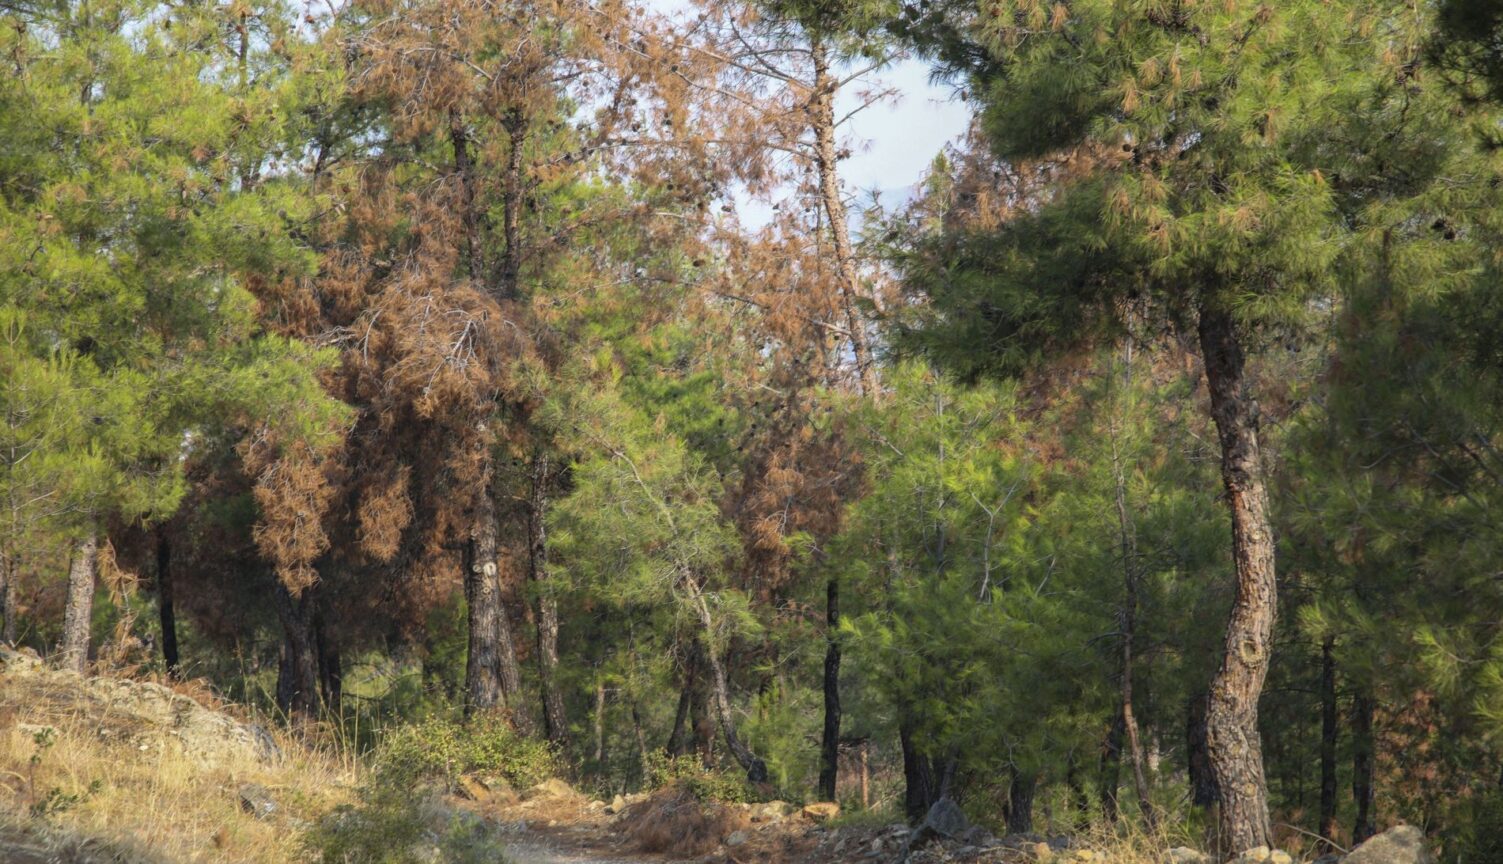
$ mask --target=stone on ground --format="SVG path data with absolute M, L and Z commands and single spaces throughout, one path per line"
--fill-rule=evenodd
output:
M 525 796 L 529 799 L 535 799 L 539 798 L 550 799 L 575 798 L 579 794 L 564 780 L 557 778 L 550 778 L 532 787 Z
M 833 802 L 817 802 L 806 805 L 801 812 L 805 817 L 815 822 L 826 822 L 838 816 L 840 812 L 840 804 Z
M 1358 846 L 1343 860 L 1343 864 L 1436 864 L 1436 858 L 1426 845 L 1423 832 L 1415 826 L 1401 825 L 1373 837 Z

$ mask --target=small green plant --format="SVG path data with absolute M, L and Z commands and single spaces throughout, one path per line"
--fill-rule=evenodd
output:
M 29 801 L 28 812 L 35 818 L 44 818 L 64 812 L 78 805 L 102 790 L 103 782 L 95 778 L 83 792 L 69 793 L 58 787 L 53 787 L 38 795 L 37 772 L 44 761 L 46 753 L 56 744 L 57 732 L 54 727 L 46 726 L 38 729 L 32 735 L 33 751 L 28 760 L 27 788 Z
M 659 753 L 651 753 L 647 760 L 647 778 L 649 786 L 655 789 L 677 784 L 702 802 L 745 803 L 758 800 L 759 796 L 740 772 L 725 772 L 705 768 L 697 757 L 689 756 L 672 757 Z
M 380 781 L 364 790 L 359 804 L 339 807 L 310 831 L 305 844 L 316 860 L 336 864 L 420 864 L 437 860 L 450 864 L 506 864 L 504 850 L 494 830 L 473 814 L 447 809 L 433 797 L 422 797 L 418 791 Z
M 451 787 L 463 773 L 480 772 L 498 776 L 516 788 L 525 789 L 555 775 L 557 766 L 553 752 L 545 743 L 519 736 L 500 717 L 481 717 L 464 724 L 444 719 L 433 719 L 401 728 L 390 733 L 377 751 L 376 760 L 379 781 L 414 787 L 427 782 L 438 782 Z

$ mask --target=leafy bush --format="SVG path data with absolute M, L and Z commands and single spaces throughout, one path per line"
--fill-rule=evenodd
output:
M 423 798 L 413 789 L 397 787 L 388 782 L 381 781 L 365 790 L 359 805 L 343 805 L 320 822 L 308 835 L 307 845 L 314 858 L 326 864 L 429 864 L 435 860 L 450 864 L 505 864 L 503 848 L 494 832 L 488 829 L 479 817 L 463 811 L 449 811 L 433 798 Z
M 1457 838 L 1458 854 L 1454 856 L 1448 854 L 1445 858 L 1471 864 L 1503 864 L 1503 792 L 1493 792 L 1474 800 L 1471 818 L 1464 820 Z
M 758 795 L 739 771 L 727 772 L 706 769 L 697 757 L 691 756 L 670 757 L 660 753 L 653 753 L 648 755 L 647 778 L 649 786 L 656 789 L 676 785 L 701 802 L 747 803 L 758 799 Z
M 463 773 L 479 772 L 500 776 L 517 789 L 525 789 L 555 775 L 557 766 L 554 755 L 546 743 L 519 736 L 499 717 L 476 717 L 466 725 L 445 719 L 433 719 L 401 728 L 388 734 L 376 755 L 377 783 L 413 788 L 430 781 L 452 786 Z

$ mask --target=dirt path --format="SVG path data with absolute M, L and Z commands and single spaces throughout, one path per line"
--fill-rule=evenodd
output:
M 597 853 L 579 850 L 565 850 L 536 839 L 509 842 L 506 847 L 506 854 L 511 864 L 649 864 L 646 858 L 599 857 Z

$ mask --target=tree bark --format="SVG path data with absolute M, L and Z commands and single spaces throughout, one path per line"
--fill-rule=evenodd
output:
M 826 636 L 827 648 L 824 664 L 823 690 L 824 704 L 824 718 L 821 753 L 822 759 L 819 781 L 819 793 L 822 800 L 835 801 L 838 775 L 839 741 L 842 714 L 839 689 L 839 677 L 841 661 L 841 651 L 838 634 L 840 620 L 839 605 L 839 582 L 837 576 L 831 575 L 827 582 Z
M 1353 744 L 1353 792 L 1356 808 L 1352 839 L 1354 844 L 1364 841 L 1376 833 L 1374 814 L 1375 791 L 1373 783 L 1375 747 L 1373 732 L 1374 705 L 1370 692 L 1362 688 L 1354 697 L 1352 728 Z
M 1213 678 L 1207 720 L 1208 753 L 1220 794 L 1217 848 L 1232 855 L 1253 847 L 1274 845 L 1258 727 L 1258 703 L 1268 670 L 1277 605 L 1274 545 L 1259 445 L 1259 412 L 1247 379 L 1243 353 L 1231 315 L 1212 301 L 1201 305 L 1199 332 L 1213 419 L 1218 430 L 1222 478 L 1231 517 L 1237 595 L 1227 627 L 1223 662 Z
M 938 790 L 932 760 L 918 749 L 914 736 L 915 731 L 910 720 L 904 718 L 899 725 L 900 746 L 902 753 L 905 787 L 904 803 L 906 816 L 911 823 L 917 823 L 925 818 L 929 810 L 938 798 Z
M 1207 750 L 1206 733 L 1206 718 L 1209 702 L 1209 692 L 1205 691 L 1193 696 L 1188 704 L 1186 728 L 1187 764 L 1193 804 L 1197 807 L 1206 808 L 1214 807 L 1219 798 L 1214 775 L 1212 771 Z
M 156 568 L 159 615 L 162 643 L 162 653 L 168 678 L 176 680 L 180 677 L 181 670 L 176 630 L 171 562 L 171 545 L 165 526 L 157 526 L 156 531 Z
M 321 684 L 319 670 L 318 648 L 315 630 L 316 603 L 315 588 L 308 588 L 296 597 L 278 580 L 273 596 L 274 605 L 283 630 L 283 636 L 276 693 L 277 707 L 296 723 L 316 719 L 320 705 Z
M 1113 718 L 1103 745 L 1099 779 L 1099 794 L 1103 818 L 1110 823 L 1116 821 L 1119 815 L 1119 801 L 1121 754 L 1124 731 L 1123 718 L 1120 709 Z
M 0 550 L 0 642 L 14 645 L 17 637 L 18 616 L 17 612 L 19 567 L 15 556 Z
M 1033 810 L 1034 798 L 1037 787 L 1037 775 L 1032 772 L 1014 770 L 1009 787 L 1009 797 L 1006 818 L 1007 830 L 1009 834 L 1024 834 L 1031 833 L 1033 829 Z
M 1327 636 L 1322 643 L 1322 657 L 1320 687 L 1322 711 L 1322 733 L 1320 751 L 1320 797 L 1319 834 L 1326 841 L 1322 846 L 1327 851 L 1333 851 L 1337 830 L 1336 808 L 1337 804 L 1337 749 L 1339 732 L 1334 649 L 1335 643 L 1334 637 Z
M 504 251 L 499 263 L 498 279 L 501 300 L 517 300 L 521 297 L 520 274 L 521 256 L 520 221 L 524 200 L 522 152 L 527 139 L 527 119 L 518 111 L 514 109 L 507 113 L 503 125 L 508 137 L 508 155 L 503 174 L 502 207 Z
M 863 319 L 856 303 L 860 293 L 859 276 L 849 230 L 848 216 L 841 192 L 838 170 L 839 155 L 836 144 L 835 100 L 838 83 L 832 73 L 823 41 L 816 36 L 811 44 L 814 66 L 813 94 L 809 107 L 810 121 L 815 143 L 814 159 L 819 181 L 819 193 L 829 226 L 840 280 L 840 299 L 859 380 L 863 393 L 873 396 L 877 391 L 876 371 Z
M 694 691 L 697 685 L 696 677 L 697 655 L 695 649 L 691 647 L 689 655 L 685 662 L 685 669 L 673 726 L 664 750 L 671 757 L 677 757 L 689 751 L 689 743 L 692 738 L 692 712 L 694 697 Z
M 494 710 L 504 705 L 501 677 L 499 634 L 503 626 L 504 610 L 502 606 L 497 561 L 497 528 L 491 495 L 487 491 L 479 495 L 469 538 L 466 545 L 464 559 L 465 592 L 467 601 L 468 649 L 466 664 L 466 713 Z
M 337 715 L 342 703 L 342 665 L 338 644 L 319 609 L 314 610 L 314 641 L 317 659 L 320 692 L 324 705 Z
M 604 717 L 606 705 L 606 689 L 603 678 L 597 672 L 595 699 L 594 734 L 594 757 L 597 765 L 603 763 L 605 752 L 605 730 Z
M 62 638 L 59 653 L 59 667 L 83 674 L 86 670 L 90 645 L 92 610 L 96 581 L 98 542 L 96 530 L 91 529 L 75 548 L 70 567 Z
M 459 216 L 463 228 L 461 248 L 461 254 L 471 279 L 479 282 L 487 277 L 484 259 L 483 216 L 477 207 L 476 181 L 468 131 L 457 112 L 451 112 L 450 123 L 450 140 L 453 153 L 454 171 L 458 178 L 460 186 Z
M 538 667 L 546 738 L 562 749 L 568 745 L 568 728 L 563 697 L 557 679 L 559 621 L 557 603 L 547 570 L 547 554 L 545 518 L 553 475 L 549 455 L 540 451 L 532 460 L 527 511 L 529 554 L 529 577 L 537 590 L 537 627 Z

